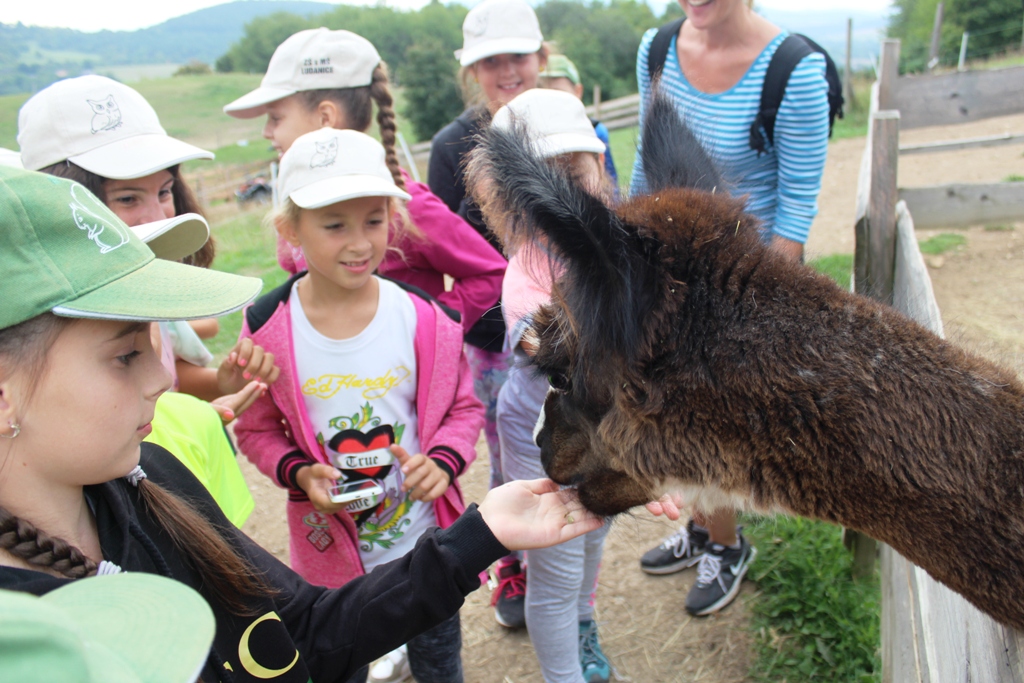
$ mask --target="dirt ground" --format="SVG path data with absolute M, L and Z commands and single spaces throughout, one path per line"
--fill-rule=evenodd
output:
M 705 619 L 688 619 L 683 608 L 685 596 L 696 575 L 693 569 L 668 577 L 650 577 L 638 571 L 638 557 L 674 528 L 641 512 L 616 521 L 607 541 L 598 590 L 597 613 L 604 649 L 616 668 L 617 679 L 646 683 L 681 681 L 729 682 L 746 680 L 751 660 L 747 602 L 757 589 L 748 582 L 737 602 L 722 613 Z M 1024 368 L 1024 223 L 1015 229 L 987 230 L 981 225 L 965 231 L 967 245 L 930 262 L 933 282 L 948 337 L 1021 372 Z M 472 594 L 463 610 L 463 657 L 467 683 L 541 683 L 538 666 L 526 632 L 509 633 L 495 622 L 488 603 L 489 593 L 485 588 Z M 820 200 L 820 214 L 811 231 L 808 256 L 848 253 L 854 250 L 853 217 L 857 177 L 865 139 L 840 140 L 831 145 Z M 903 187 L 955 182 L 997 182 L 1012 173 L 1024 174 L 1023 146 L 993 148 L 900 158 L 899 181 Z M 243 468 L 258 505 L 244 530 L 284 561 L 288 559 L 283 493 L 241 458 Z M 906 143 L 1024 132 L 1023 115 L 951 127 L 907 131 L 901 138 Z M 479 460 L 462 479 L 467 500 L 481 500 L 488 480 L 486 446 L 478 444 Z

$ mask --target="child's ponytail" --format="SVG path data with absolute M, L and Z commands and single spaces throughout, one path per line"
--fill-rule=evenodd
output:
M 147 479 L 143 479 L 138 485 L 140 495 L 151 517 L 167 534 L 177 548 L 210 587 L 229 611 L 240 616 L 251 616 L 255 614 L 246 604 L 248 597 L 269 597 L 276 592 L 247 560 L 239 555 L 209 521 L 195 512 L 193 508 L 180 498 Z

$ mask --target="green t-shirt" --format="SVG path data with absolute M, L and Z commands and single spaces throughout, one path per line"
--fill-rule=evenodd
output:
M 145 440 L 161 446 L 176 456 L 206 488 L 230 521 L 240 528 L 254 509 L 254 502 L 236 459 L 236 455 L 218 413 L 206 402 L 187 394 L 167 391 L 158 399 L 152 424 L 153 431 Z

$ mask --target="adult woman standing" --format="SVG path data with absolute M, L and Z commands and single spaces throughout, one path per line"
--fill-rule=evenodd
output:
M 524 0 L 485 0 L 467 14 L 463 25 L 464 45 L 456 54 L 461 63 L 460 78 L 465 91 L 472 80 L 480 87 L 477 101 L 435 136 L 432 142 L 428 179 L 431 191 L 475 228 L 500 252 L 500 244 L 484 223 L 479 210 L 468 196 L 463 178 L 463 158 L 475 147 L 474 136 L 489 123 L 489 113 L 508 103 L 521 93 L 538 86 L 540 73 L 546 64 L 548 51 L 544 44 L 536 14 Z M 511 356 L 504 349 L 506 332 L 499 301 L 493 306 L 465 336 L 467 356 L 473 373 L 476 394 L 486 409 L 485 433 L 490 453 L 491 488 L 502 484 L 500 450 L 496 419 L 498 393 L 507 378 Z M 508 557 L 499 564 L 496 571 L 498 584 L 492 599 L 499 624 L 511 628 L 524 627 L 525 576 L 516 557 Z
M 824 57 L 815 51 L 800 61 L 790 76 L 775 122 L 774 134 L 763 153 L 750 147 L 750 128 L 760 109 L 761 93 L 770 60 L 788 34 L 752 11 L 749 0 L 678 0 L 687 17 L 669 45 L 660 80 L 660 90 L 669 96 L 708 150 L 729 182 L 732 194 L 746 197 L 747 209 L 761 220 L 764 240 L 793 260 L 801 260 L 810 225 L 816 213 L 829 131 L 829 108 Z M 738 593 L 742 578 L 756 552 L 737 530 L 733 511 L 704 516 L 698 510 L 688 525 L 643 556 L 640 567 L 648 573 L 667 574 L 699 563 L 698 578 L 685 603 L 691 615 L 711 614 L 729 604 Z M 645 33 L 637 57 L 637 75 L 641 94 L 640 125 L 652 90 L 648 59 L 657 29 Z M 636 155 L 631 193 L 641 193 L 645 187 L 641 154 Z

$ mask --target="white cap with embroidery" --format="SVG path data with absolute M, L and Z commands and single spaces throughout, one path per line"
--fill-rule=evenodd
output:
M 168 136 L 163 128 L 153 107 L 134 89 L 106 77 L 89 75 L 56 82 L 30 98 L 20 109 L 18 138 L 24 168 L 38 170 L 66 160 L 109 180 L 140 178 L 192 159 L 214 159 L 212 153 Z
M 371 137 L 358 131 L 323 128 L 299 137 L 281 159 L 278 182 L 279 194 L 282 199 L 289 199 L 303 209 L 314 209 L 355 198 L 373 196 L 388 196 L 408 200 L 412 197 L 397 186 L 385 160 L 385 151 L 382 145 Z
M 524 0 L 485 0 L 468 12 L 463 24 L 464 48 L 454 51 L 462 66 L 468 66 L 482 59 L 500 54 L 531 54 L 541 49 L 543 38 L 536 13 Z
M 266 113 L 268 104 L 301 91 L 360 87 L 370 85 L 373 72 L 381 60 L 379 53 L 368 40 L 350 31 L 319 28 L 301 31 L 291 36 L 278 46 L 271 58 L 259 88 L 224 106 L 223 111 L 236 118 L 253 118 Z

